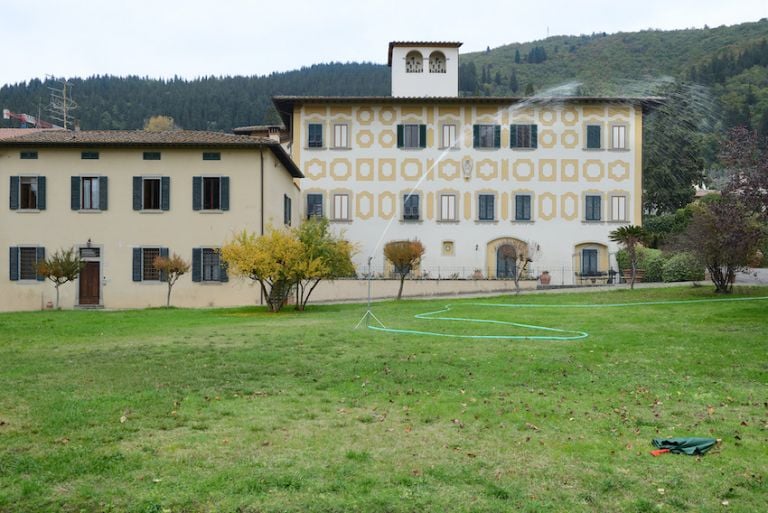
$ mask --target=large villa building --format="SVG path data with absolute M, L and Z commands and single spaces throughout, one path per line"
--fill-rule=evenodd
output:
M 588 97 L 459 97 L 458 90 L 459 43 L 392 42 L 389 48 L 393 95 L 385 97 L 277 97 L 273 100 L 291 136 L 291 156 L 306 177 L 301 186 L 305 216 L 323 215 L 361 247 L 356 262 L 361 270 L 372 257 L 372 272 L 386 272 L 382 246 L 388 241 L 419 238 L 426 248 L 420 271 L 429 276 L 507 278 L 515 272 L 515 240 L 540 249 L 533 264 L 534 274 L 548 269 L 555 283 L 575 284 L 586 276 L 605 276 L 615 265 L 610 255 L 617 249 L 609 240 L 609 232 L 621 225 L 641 223 L 642 121 L 647 99 Z
M 388 274 L 382 248 L 389 241 L 419 239 L 427 249 L 416 275 L 432 278 L 511 278 L 523 248 L 538 248 L 530 270 L 532 277 L 549 270 L 553 283 L 566 285 L 606 279 L 616 267 L 609 232 L 622 225 L 641 223 L 643 113 L 656 99 L 584 97 L 462 97 L 458 95 L 459 43 L 394 42 L 388 45 L 393 94 L 380 97 L 310 97 L 278 96 L 272 99 L 285 125 L 284 130 L 268 126 L 243 127 L 234 134 L 186 131 L 167 132 L 34 130 L 18 131 L 0 139 L 0 196 L 8 199 L 0 223 L 0 289 L 0 310 L 45 308 L 55 296 L 52 285 L 36 275 L 36 264 L 56 250 L 74 247 L 86 265 L 76 284 L 62 287 L 62 307 L 140 307 L 164 305 L 165 285 L 153 262 L 155 256 L 178 253 L 193 266 L 174 288 L 175 306 L 222 306 L 254 303 L 260 292 L 249 280 L 229 280 L 216 249 L 241 229 L 261 234 L 269 227 L 295 226 L 310 216 L 324 216 L 360 249 L 355 258 L 359 276 Z

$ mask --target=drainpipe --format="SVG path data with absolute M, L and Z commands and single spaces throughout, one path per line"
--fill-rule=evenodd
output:
M 264 200 L 265 196 L 264 191 L 264 168 L 263 145 L 259 145 L 260 155 L 260 235 L 264 236 L 264 217 L 265 213 L 264 204 Z M 264 305 L 264 298 L 263 289 L 259 286 L 260 294 L 260 305 Z

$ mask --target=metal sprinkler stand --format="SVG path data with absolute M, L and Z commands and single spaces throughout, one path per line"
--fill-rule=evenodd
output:
M 377 322 L 382 328 L 386 328 L 383 324 L 374 314 L 371 309 L 371 292 L 372 264 L 373 257 L 369 255 L 368 262 L 368 266 L 369 270 L 368 275 L 368 288 L 367 307 L 366 311 L 356 325 L 354 329 L 357 329 L 365 320 L 365 325 L 366 327 L 370 326 L 370 320 L 371 318 Z

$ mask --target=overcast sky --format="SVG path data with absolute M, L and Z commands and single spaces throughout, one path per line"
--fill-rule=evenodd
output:
M 386 64 L 388 42 L 395 40 L 424 40 L 463 41 L 462 52 L 478 51 L 510 43 L 531 41 L 554 35 L 628 31 L 730 25 L 768 17 L 768 0 L 539 0 L 531 2 L 508 0 L 459 1 L 451 0 L 125 0 L 0 0 L 3 46 L 0 62 L 0 85 L 53 75 L 60 77 L 84 77 L 98 74 L 193 78 L 208 75 L 261 75 L 329 61 L 367 61 Z

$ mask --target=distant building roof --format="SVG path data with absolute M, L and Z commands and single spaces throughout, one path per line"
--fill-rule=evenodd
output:
M 285 130 L 285 126 L 281 124 L 282 125 L 256 125 L 240 127 L 233 128 L 233 133 L 240 135 L 250 134 L 256 132 L 266 132 L 270 130 L 270 129 Z
M 0 140 L 3 140 L 13 138 L 20 136 L 42 131 L 50 129 L 28 128 L 0 128 Z
M 179 130 L 153 132 L 140 130 L 104 130 L 100 131 L 36 130 L 34 132 L 5 139 L 0 139 L 0 148 L 17 147 L 139 147 L 170 148 L 211 148 L 256 149 L 263 147 L 269 148 L 294 178 L 304 178 L 302 173 L 277 141 L 268 138 L 203 131 Z
M 388 56 L 388 66 L 392 66 L 392 56 L 394 47 L 399 46 L 428 47 L 434 47 L 457 48 L 461 47 L 463 43 L 461 42 L 439 42 L 417 41 L 394 41 L 389 43 Z

